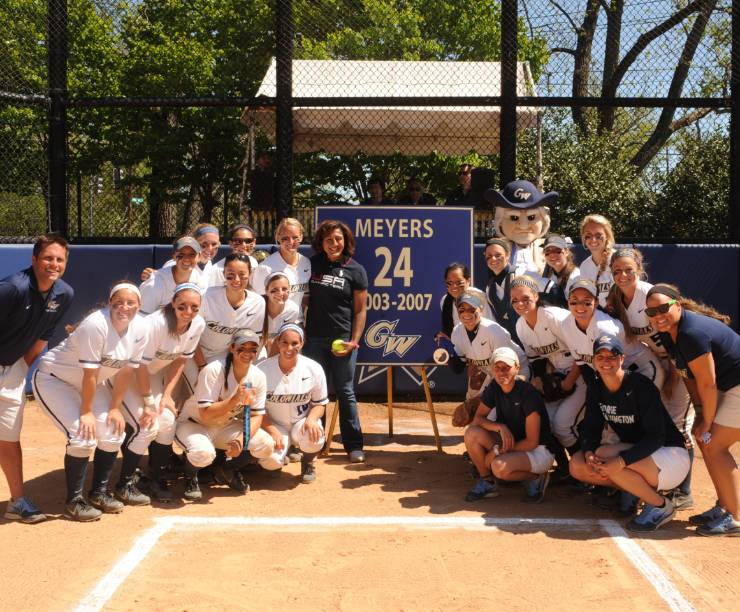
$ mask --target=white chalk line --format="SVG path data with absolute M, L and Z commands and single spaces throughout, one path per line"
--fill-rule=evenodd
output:
M 164 534 L 174 529 L 215 526 L 270 527 L 305 527 L 334 529 L 359 526 L 398 527 L 495 530 L 499 527 L 560 527 L 574 529 L 601 528 L 613 539 L 626 557 L 653 586 L 658 594 L 668 605 L 671 610 L 678 612 L 694 611 L 693 607 L 640 546 L 631 540 L 619 524 L 611 520 L 573 519 L 563 518 L 533 518 L 459 517 L 374 516 L 298 517 L 201 517 L 168 516 L 155 519 L 155 525 L 136 540 L 131 548 L 97 584 L 75 609 L 79 612 L 92 612 L 101 610 L 127 578 L 146 557 Z

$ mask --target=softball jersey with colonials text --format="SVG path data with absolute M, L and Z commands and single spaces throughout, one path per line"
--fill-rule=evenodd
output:
M 150 374 L 156 374 L 168 366 L 174 361 L 180 358 L 190 359 L 194 354 L 202 333 L 205 327 L 205 320 L 200 316 L 194 317 L 188 329 L 182 334 L 174 336 L 169 332 L 163 311 L 160 309 L 145 317 L 148 328 L 148 341 L 144 351 L 142 361 L 147 367 Z
M 308 289 L 308 285 L 311 275 L 311 264 L 310 259 L 299 253 L 297 263 L 295 267 L 288 264 L 278 250 L 270 255 L 261 263 L 253 273 L 251 284 L 254 290 L 261 295 L 265 295 L 265 280 L 271 273 L 279 271 L 285 273 L 289 280 L 290 288 L 290 299 L 296 303 L 302 316 L 302 302 L 304 294 Z
M 263 329 L 265 310 L 265 301 L 261 296 L 252 291 L 247 291 L 244 301 L 239 307 L 235 308 L 228 302 L 225 286 L 209 288 L 204 295 L 201 306 L 200 314 L 204 319 L 206 324 L 200 340 L 200 346 L 207 361 L 225 357 L 234 334 L 240 330 L 249 329 L 261 336 Z

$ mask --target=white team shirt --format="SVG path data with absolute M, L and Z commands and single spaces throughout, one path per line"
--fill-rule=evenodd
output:
M 152 313 L 160 307 L 171 301 L 177 284 L 174 279 L 172 266 L 166 266 L 157 270 L 145 281 L 139 287 L 141 294 L 141 307 L 140 311 L 143 316 Z M 197 267 L 192 269 L 188 282 L 194 283 L 200 287 L 203 292 L 208 286 L 207 278 Z
M 570 314 L 560 325 L 560 333 L 556 332 L 569 348 L 579 365 L 586 364 L 593 369 L 593 345 L 596 339 L 605 334 L 619 337 L 625 348 L 625 360 L 623 368 L 627 368 L 633 365 L 640 367 L 652 360 L 651 352 L 645 345 L 638 341 L 627 343 L 623 327 L 620 321 L 614 319 L 604 312 L 597 309 L 584 333 L 576 325 L 574 317 Z
M 567 299 L 570 291 L 571 286 L 578 280 L 581 275 L 580 268 L 576 266 L 572 271 L 566 283 L 565 291 L 564 292 Z M 553 270 L 546 278 L 550 281 L 555 285 L 559 284 L 558 283 L 558 277 Z
M 279 271 L 283 272 L 288 276 L 290 287 L 290 299 L 301 309 L 303 296 L 308 290 L 308 286 L 311 274 L 311 260 L 299 253 L 297 264 L 294 268 L 284 260 L 278 250 L 267 257 L 257 268 L 252 277 L 252 288 L 261 295 L 265 295 L 265 280 L 271 273 Z
M 667 352 L 660 339 L 660 335 L 653 328 L 649 319 L 645 313 L 647 292 L 651 289 L 653 285 L 647 282 L 639 280 L 632 301 L 626 309 L 627 317 L 633 334 L 641 341 L 646 344 L 658 357 L 663 358 L 668 357 Z
M 487 319 L 494 320 L 495 317 L 488 302 L 488 298 L 484 292 L 476 287 L 471 286 L 465 291 L 468 293 L 472 293 L 476 294 L 484 305 L 482 313 L 482 317 Z M 453 321 L 453 327 L 459 323 L 459 315 L 453 301 L 452 315 Z M 447 293 L 440 298 L 440 310 L 442 310 L 445 298 Z
M 523 317 L 519 317 L 516 324 L 517 334 L 529 360 L 545 358 L 550 362 L 555 370 L 564 373 L 570 370 L 575 362 L 575 358 L 564 342 L 556 335 L 562 323 L 571 314 L 567 310 L 552 306 L 537 308 L 537 321 L 534 328 L 530 327 Z
M 190 419 L 196 422 L 205 424 L 200 417 L 200 409 L 233 396 L 239 384 L 243 382 L 250 383 L 255 393 L 254 403 L 250 406 L 250 414 L 255 415 L 265 414 L 266 382 L 264 373 L 252 362 L 245 377 L 240 381 L 235 378 L 233 364 L 229 371 L 228 377 L 224 377 L 226 368 L 225 360 L 219 359 L 206 365 L 199 373 L 194 393 L 185 403 L 181 414 L 177 420 L 185 420 Z M 244 405 L 237 405 L 224 419 L 224 421 L 237 420 L 244 420 Z
M 172 336 L 169 332 L 163 311 L 159 309 L 144 318 L 148 327 L 148 341 L 144 351 L 142 361 L 147 367 L 150 374 L 156 374 L 168 366 L 177 359 L 182 358 L 188 359 L 192 357 L 205 327 L 205 321 L 200 315 L 194 317 L 188 329 L 182 335 Z
M 455 326 L 450 339 L 458 356 L 483 369 L 487 372 L 492 364 L 491 359 L 494 351 L 501 346 L 509 347 L 517 353 L 520 363 L 520 374 L 529 379 L 529 366 L 527 358 L 521 347 L 512 340 L 509 332 L 497 323 L 489 319 L 481 318 L 476 335 L 471 342 L 466 329 L 462 323 Z
M 209 280 L 209 286 L 223 286 L 225 283 L 224 269 L 225 263 L 225 258 L 223 258 L 211 266 Z M 250 287 L 255 288 L 252 283 L 253 275 L 256 271 L 258 267 L 258 262 L 253 256 L 249 255 L 251 275 L 250 276 Z M 256 293 L 264 293 L 259 291 Z
M 297 363 L 293 370 L 288 374 L 283 373 L 279 365 L 279 354 L 265 360 L 259 364 L 259 368 L 265 373 L 267 384 L 266 411 L 271 421 L 285 430 L 290 431 L 292 425 L 306 417 L 312 405 L 328 404 L 327 386 L 324 372 L 320 364 L 305 356 L 299 354 Z
M 39 366 L 40 371 L 54 376 L 81 390 L 84 369 L 98 369 L 97 382 L 99 384 L 111 378 L 126 366 L 137 368 L 142 361 L 144 351 L 147 343 L 148 327 L 144 318 L 138 315 L 131 321 L 125 333 L 121 336 L 113 327 L 108 309 L 94 311 L 84 319 L 71 335 L 56 347 L 42 356 Z
M 286 323 L 293 323 L 299 321 L 300 315 L 300 309 L 293 300 L 287 300 L 282 311 L 274 317 L 270 317 L 267 313 L 267 309 L 265 309 L 266 316 L 268 317 L 268 338 L 272 339 L 276 336 L 279 329 Z
M 600 307 L 605 308 L 607 303 L 607 296 L 611 287 L 614 283 L 612 274 L 608 265 L 603 272 L 599 273 L 598 267 L 593 260 L 592 256 L 589 255 L 580 265 L 580 277 L 589 279 L 595 283 L 598 291 L 598 302 Z
M 225 286 L 210 288 L 206 291 L 201 304 L 200 314 L 205 320 L 205 328 L 201 336 L 200 346 L 207 361 L 224 358 L 234 335 L 239 330 L 248 329 L 253 331 L 261 337 L 263 329 L 265 310 L 265 301 L 263 297 L 247 289 L 244 302 L 236 309 L 228 302 Z

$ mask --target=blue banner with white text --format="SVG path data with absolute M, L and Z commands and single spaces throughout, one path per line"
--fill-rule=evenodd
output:
M 402 207 L 343 206 L 339 207 L 320 207 L 316 209 L 316 223 L 331 219 L 346 222 L 356 238 L 355 260 L 365 267 L 368 275 L 367 321 L 358 356 L 358 363 L 380 365 L 417 365 L 432 364 L 432 354 L 435 348 L 435 334 L 440 330 L 441 318 L 440 301 L 444 295 L 444 270 L 452 261 L 464 264 L 473 270 L 473 208 L 450 208 L 415 206 Z

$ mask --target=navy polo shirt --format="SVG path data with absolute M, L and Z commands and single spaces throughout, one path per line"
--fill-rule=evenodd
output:
M 26 353 L 37 340 L 49 340 L 53 335 L 56 325 L 66 313 L 72 301 L 74 294 L 73 289 L 61 279 L 57 280 L 45 297 L 39 292 L 34 270 L 30 267 L 17 273 L 0 280 L 0 339 L 0 365 L 7 366 L 12 365 Z
M 675 344 L 668 333 L 660 333 L 660 337 L 681 377 L 693 379 L 694 377 L 689 368 L 688 363 L 707 353 L 711 353 L 714 359 L 717 388 L 721 391 L 726 391 L 740 384 L 740 336 L 731 328 L 717 319 L 684 309 L 678 325 L 678 332 Z
M 311 277 L 309 283 L 309 302 L 306 320 L 306 331 L 308 337 L 325 337 L 349 339 L 351 332 L 354 313 L 354 291 L 360 291 L 368 288 L 368 279 L 364 267 L 351 258 L 344 258 L 331 263 L 323 252 L 311 257 Z

